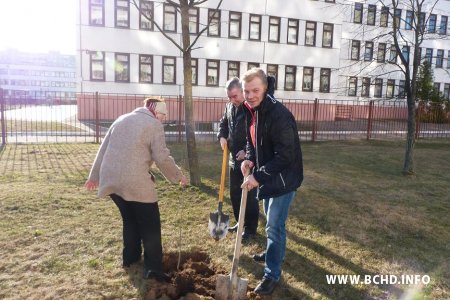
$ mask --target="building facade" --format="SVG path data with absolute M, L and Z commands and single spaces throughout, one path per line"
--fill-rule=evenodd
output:
M 15 50 L 5 50 L 0 53 L 0 87 L 3 91 L 3 96 L 13 102 L 26 102 L 30 103 L 45 102 L 66 102 L 75 99 L 76 85 L 75 55 L 64 55 L 57 52 L 41 53 L 28 53 Z
M 191 41 L 203 30 L 192 52 L 193 95 L 199 97 L 223 97 L 225 82 L 232 76 L 240 76 L 249 68 L 259 66 L 276 78 L 276 96 L 285 99 L 354 99 L 361 100 L 391 98 L 403 98 L 404 75 L 394 63 L 399 61 L 397 53 L 392 50 L 392 38 L 384 34 L 391 30 L 394 19 L 398 21 L 400 29 L 405 32 L 404 55 L 411 55 L 410 31 L 411 12 L 407 7 L 395 9 L 381 6 L 378 1 L 372 0 L 363 2 L 326 0 L 268 0 L 224 1 L 217 12 L 218 0 L 208 0 L 198 8 L 189 10 Z M 175 7 L 165 1 L 79 0 L 77 72 L 77 92 L 173 95 L 183 94 L 182 52 L 158 30 L 144 15 L 152 18 L 171 39 L 181 44 L 181 18 Z M 422 57 L 431 61 L 434 69 L 436 86 L 448 96 L 450 81 L 450 43 L 448 36 L 449 1 L 440 1 L 431 14 L 424 15 L 429 38 L 422 43 Z M 210 27 L 204 27 L 211 20 Z

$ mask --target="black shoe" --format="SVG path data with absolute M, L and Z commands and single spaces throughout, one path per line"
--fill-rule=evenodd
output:
M 261 262 L 264 263 L 265 261 L 266 256 L 266 252 L 261 252 L 263 253 L 253 255 L 253 260 L 257 262 Z
M 263 279 L 258 285 L 255 289 L 254 292 L 261 295 L 267 295 L 271 294 L 276 286 L 277 282 L 277 281 L 274 280 L 269 278 L 264 277 Z
M 144 272 L 144 278 L 147 279 L 154 279 L 160 282 L 170 282 L 171 278 L 168 274 L 166 274 L 163 272 L 157 272 L 152 270 L 148 270 Z
M 242 235 L 242 243 L 248 243 L 254 236 L 254 234 L 246 232 L 245 231 Z
M 233 226 L 228 228 L 228 232 L 237 232 L 238 228 L 238 223 L 237 223 Z

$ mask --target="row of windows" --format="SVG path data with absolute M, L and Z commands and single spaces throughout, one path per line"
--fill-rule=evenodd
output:
M 34 91 L 14 90 L 10 90 L 6 89 L 2 91 L 4 96 L 21 97 L 30 97 L 45 98 L 43 97 L 52 98 L 58 97 L 63 98 L 74 98 L 75 96 L 75 92 L 52 91 Z
M 71 78 L 75 78 L 75 72 L 52 71 L 33 70 L 25 69 L 3 69 L 0 73 L 0 74 L 9 75 L 31 76 L 54 77 Z
M 351 43 L 350 60 L 359 60 L 370 61 L 375 60 L 380 63 L 386 63 L 387 43 L 378 43 L 378 49 L 375 54 L 374 52 L 374 42 L 370 41 L 366 41 L 364 47 L 364 53 L 362 58 L 361 55 L 361 41 L 357 40 L 352 40 Z M 425 54 L 424 56 L 422 48 L 419 48 L 419 57 L 425 61 L 425 60 L 432 64 L 433 64 L 433 58 L 435 58 L 434 62 L 436 68 L 444 68 L 444 58 L 446 50 L 440 49 L 436 49 L 436 56 L 433 56 L 435 50 L 431 48 L 425 48 Z M 387 61 L 391 63 L 397 63 L 398 54 L 395 45 L 390 45 L 389 50 L 389 58 Z M 405 60 L 409 62 L 410 52 L 410 46 L 402 46 L 402 55 Z M 446 68 L 450 68 L 450 50 L 447 50 L 447 63 Z
M 30 86 L 59 87 L 73 88 L 77 87 L 75 82 L 53 81 L 49 81 L 29 80 L 16 80 L 0 79 L 0 83 L 1 85 L 22 86 Z
M 414 12 L 407 9 L 403 17 L 403 10 L 395 8 L 391 13 L 389 7 L 383 5 L 380 12 L 379 23 L 379 27 L 387 27 L 389 22 L 389 17 L 392 13 L 393 18 L 392 22 L 392 26 L 401 29 L 402 27 L 407 30 L 411 30 L 415 27 Z M 438 15 L 434 14 L 430 14 L 427 21 L 426 17 L 426 13 L 422 12 L 418 19 L 418 25 L 422 32 L 435 33 L 444 35 L 447 34 L 448 18 L 447 16 L 440 16 L 440 24 L 438 29 L 437 26 Z M 368 5 L 367 10 L 366 25 L 375 25 L 376 21 L 377 7 L 376 5 Z M 353 22 L 361 24 L 363 23 L 363 3 L 356 2 L 354 7 Z M 403 19 L 404 24 L 401 23 Z
M 75 56 L 65 55 L 59 55 L 54 53 L 44 54 L 18 53 L 14 52 L 12 53 L 4 52 L 0 54 L 0 63 L 4 64 L 27 65 L 53 67 L 75 67 Z
M 125 53 L 115 53 L 115 65 L 114 69 L 116 82 L 130 82 L 130 55 Z M 90 58 L 90 79 L 93 81 L 105 81 L 105 56 L 104 52 L 92 52 Z M 144 83 L 153 83 L 154 76 L 153 55 L 139 55 L 139 82 Z M 162 56 L 162 84 L 176 84 L 176 74 L 177 68 L 176 61 L 176 57 L 168 56 Z M 220 60 L 216 60 L 206 59 L 206 86 L 219 86 L 220 68 Z M 285 65 L 284 90 L 293 91 L 297 89 L 297 66 Z M 314 67 L 303 67 L 302 91 L 313 92 L 314 74 Z M 331 69 L 327 68 L 321 68 L 320 71 L 319 91 L 326 93 L 330 92 L 330 85 Z M 234 77 L 240 77 L 240 73 L 241 63 L 237 61 L 227 61 L 227 79 Z M 192 58 L 192 85 L 198 85 L 198 58 Z M 279 65 L 267 64 L 267 74 L 275 77 L 278 83 L 278 73 Z M 260 66 L 260 63 L 247 63 L 247 69 Z
M 115 27 L 120 28 L 130 28 L 130 8 L 129 1 L 115 0 Z M 141 14 L 139 16 L 139 28 L 143 30 L 154 30 L 153 23 L 150 21 L 154 13 L 154 5 L 153 1 L 139 1 Z M 241 39 L 242 35 L 242 12 L 230 11 L 228 20 L 224 23 L 228 24 L 228 38 L 237 39 Z M 175 7 L 164 2 L 163 11 L 163 23 L 162 30 L 166 32 L 176 32 L 177 28 L 177 12 Z M 99 26 L 104 26 L 104 11 L 103 0 L 90 0 L 90 25 Z M 208 9 L 208 17 L 211 21 L 210 25 L 207 30 L 207 35 L 213 37 L 221 37 L 221 10 Z M 262 15 L 254 14 L 249 14 L 249 34 L 248 39 L 251 41 L 261 41 Z M 279 43 L 280 39 L 282 18 L 273 16 L 268 16 L 268 41 Z M 300 20 L 288 18 L 287 21 L 287 44 L 298 44 L 299 38 L 299 28 Z M 316 40 L 318 23 L 313 21 L 306 21 L 305 28 L 305 45 L 310 46 L 316 46 Z M 322 47 L 331 48 L 333 44 L 333 35 L 334 25 L 330 23 L 322 23 Z M 200 12 L 199 8 L 191 8 L 189 11 L 189 33 L 194 34 L 199 34 L 199 18 Z
M 384 79 L 380 78 L 375 78 L 372 82 L 370 77 L 362 77 L 360 83 L 358 77 L 349 77 L 348 86 L 348 96 L 353 96 L 370 97 L 371 84 L 373 87 L 373 96 L 377 98 L 383 97 L 383 91 Z M 405 87 L 405 80 L 401 80 L 397 81 L 394 79 L 387 79 L 386 84 L 384 97 L 389 98 L 406 98 Z M 445 83 L 443 93 L 445 97 L 449 98 L 450 83 Z M 440 92 L 441 83 L 434 83 L 434 87 Z

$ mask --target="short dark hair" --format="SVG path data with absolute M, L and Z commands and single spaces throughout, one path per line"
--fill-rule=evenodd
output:
M 238 89 L 242 90 L 242 85 L 240 79 L 238 77 L 234 77 L 232 78 L 226 82 L 225 87 L 228 91 L 230 91 L 235 88 L 240 88 Z

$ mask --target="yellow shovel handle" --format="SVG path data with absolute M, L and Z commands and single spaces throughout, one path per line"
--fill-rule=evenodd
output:
M 223 155 L 222 166 L 221 173 L 221 177 L 219 193 L 219 203 L 222 202 L 223 202 L 224 192 L 225 184 L 226 170 L 228 154 L 228 148 L 226 143 L 224 144 Z

